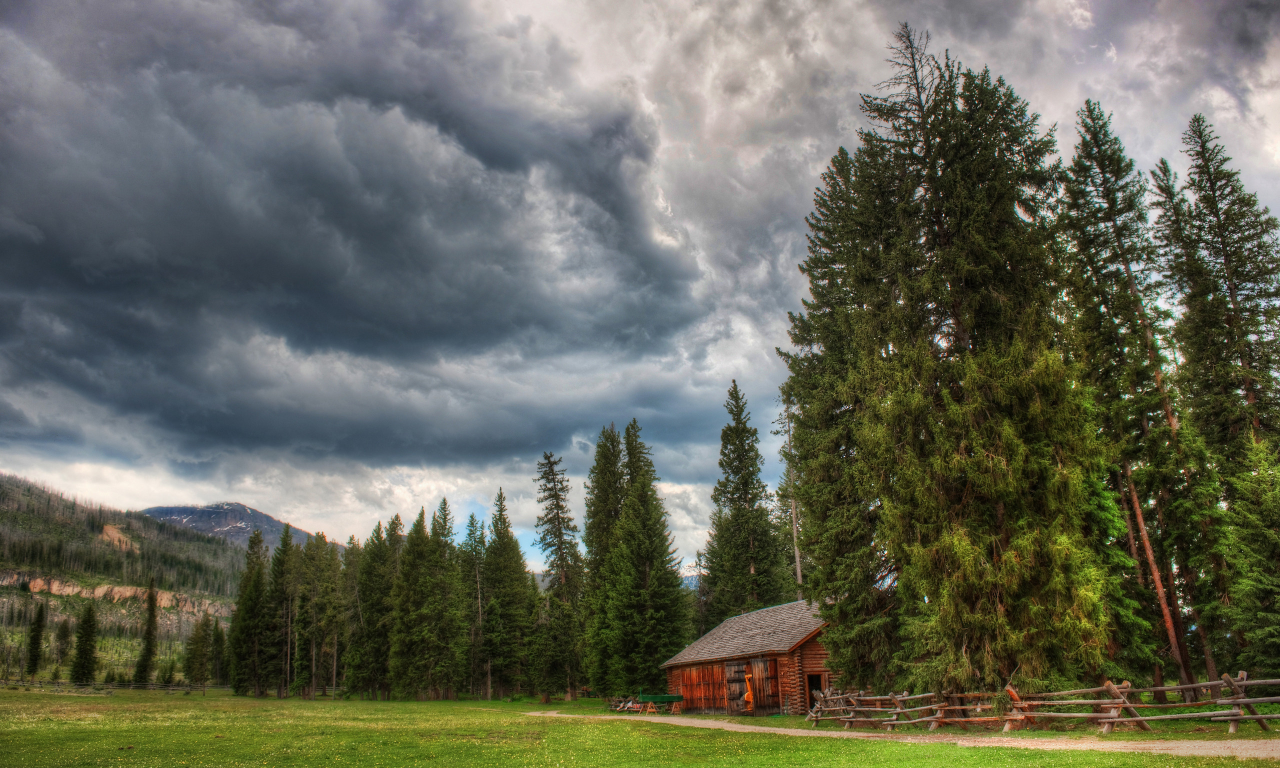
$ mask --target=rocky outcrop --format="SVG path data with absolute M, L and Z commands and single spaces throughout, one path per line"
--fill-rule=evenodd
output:
M 118 603 L 131 600 L 145 601 L 147 589 L 142 587 L 105 584 L 90 588 L 83 587 L 72 581 L 49 577 L 43 577 L 33 573 L 12 570 L 0 572 L 0 587 L 16 587 L 26 583 L 31 593 L 46 593 L 57 596 L 81 597 Z M 211 615 L 225 618 L 231 616 L 232 606 L 226 603 L 164 590 L 157 590 L 157 605 L 163 609 L 176 609 L 180 612 L 198 615 L 208 611 Z

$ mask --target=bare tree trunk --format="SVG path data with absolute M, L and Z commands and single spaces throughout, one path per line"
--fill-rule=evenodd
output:
M 1141 565 L 1141 559 L 1138 554 L 1135 542 L 1133 528 L 1130 522 L 1131 513 L 1127 495 L 1124 492 L 1117 477 L 1117 486 L 1120 487 L 1121 504 L 1125 517 L 1125 523 L 1130 553 L 1134 561 L 1137 578 L 1139 586 L 1145 586 L 1145 581 Z
M 1162 665 L 1157 662 L 1153 667 L 1153 687 L 1159 688 L 1164 686 L 1163 673 Z M 1153 693 L 1154 702 L 1160 704 L 1167 704 L 1168 700 L 1166 692 L 1162 691 L 1157 691 Z
M 1207 676 L 1209 680 L 1218 680 L 1219 676 L 1213 655 L 1208 635 L 1204 627 L 1199 614 L 1194 605 L 1191 607 L 1192 617 L 1196 624 L 1197 631 L 1203 646 L 1206 665 Z
M 803 580 L 800 551 L 798 544 L 798 515 L 797 502 L 795 496 L 795 486 L 793 462 L 788 460 L 788 476 L 790 499 L 793 540 L 793 549 L 796 578 L 797 585 L 803 585 Z M 792 445 L 791 440 L 791 415 L 788 411 L 787 418 L 788 442 L 788 453 L 790 457 Z M 797 589 L 797 600 L 803 599 L 802 589 Z
M 1183 685 L 1191 683 L 1187 669 L 1182 657 L 1168 602 L 1145 524 L 1135 486 L 1132 481 L 1129 463 L 1125 461 L 1124 466 L 1124 476 L 1127 484 L 1141 539 L 1152 576 L 1166 629 L 1171 646 L 1171 652 L 1178 667 L 1180 679 Z
M 1183 614 L 1176 586 L 1174 574 L 1174 567 L 1171 561 L 1167 573 L 1167 590 L 1175 628 L 1177 635 L 1181 657 L 1187 665 L 1186 670 L 1188 678 L 1184 683 L 1194 683 L 1195 681 L 1190 664 L 1190 655 L 1187 643 L 1188 634 L 1183 619 Z M 1195 702 L 1199 698 L 1197 691 L 1193 690 L 1182 694 L 1185 701 L 1188 697 Z

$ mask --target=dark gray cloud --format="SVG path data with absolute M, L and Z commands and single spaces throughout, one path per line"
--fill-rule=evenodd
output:
M 365 360 L 415 364 L 502 348 L 522 362 L 581 348 L 604 349 L 624 358 L 658 350 L 700 313 L 688 290 L 699 271 L 685 253 L 653 240 L 649 204 L 637 195 L 658 141 L 654 123 L 625 92 L 581 88 L 573 76 L 573 58 L 554 37 L 523 24 L 487 28 L 464 6 L 445 3 L 135 3 L 92 5 L 32 1 L 6 5 L 0 194 L 5 374 L 10 387 L 52 382 L 123 411 L 144 414 L 194 445 L 288 446 L 386 461 L 412 459 L 436 440 L 394 407 L 318 421 L 313 404 L 273 402 L 262 394 L 275 378 L 237 368 L 256 337 L 280 338 L 294 354 L 346 353 Z M 518 427 L 447 448 L 464 459 L 548 439 Z
M 531 465 L 543 450 L 562 451 L 580 481 L 601 424 L 639 418 L 652 445 L 684 553 L 691 556 L 706 521 L 725 391 L 732 377 L 746 388 L 757 427 L 767 432 L 783 370 L 772 349 L 786 343 L 786 315 L 804 296 L 805 219 L 819 175 L 838 147 L 857 143 L 858 96 L 887 77 L 885 44 L 900 20 L 933 32 L 934 46 L 1006 77 L 1071 152 L 1073 115 L 1086 97 L 1100 99 L 1142 167 L 1165 155 L 1178 165 L 1178 136 L 1193 111 L 1206 112 L 1264 202 L 1280 200 L 1277 6 L 1261 2 L 1033 0 L 800 0 L 615 3 L 602 0 L 318 0 L 301 4 L 242 0 L 9 0 L 0 6 L 0 466 L 118 504 L 142 506 L 235 499 L 339 536 L 366 533 L 374 517 L 433 505 L 441 494 L 481 510 L 503 484 L 521 525 L 532 525 Z

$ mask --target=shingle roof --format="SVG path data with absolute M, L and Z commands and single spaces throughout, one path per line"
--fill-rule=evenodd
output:
M 798 601 L 755 611 L 728 619 L 688 646 L 661 666 L 665 667 L 768 653 L 785 653 L 823 626 L 824 622 L 815 615 L 815 607 L 806 601 Z

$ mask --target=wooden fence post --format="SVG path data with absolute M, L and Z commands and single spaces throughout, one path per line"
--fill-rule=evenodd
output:
M 1019 729 L 1024 725 L 1035 725 L 1034 719 L 1030 717 L 1030 707 L 1025 706 L 1017 691 L 1010 684 L 1005 686 L 1005 690 L 1009 695 L 1011 700 L 1014 713 L 1023 716 L 1018 720 L 1010 719 L 1006 721 L 1003 730 L 1006 733 Z
M 1137 713 L 1136 709 L 1128 705 L 1127 694 L 1127 690 L 1130 686 L 1126 680 L 1121 686 L 1126 690 L 1123 691 L 1108 680 L 1104 686 L 1112 697 L 1121 701 L 1118 707 L 1128 713 L 1130 717 L 1137 718 L 1137 724 L 1142 730 L 1150 732 L 1154 729 Z M 1113 724 L 1107 723 L 1104 726 L 1104 733 L 1109 733 L 1106 727 Z
M 1231 678 L 1227 673 L 1223 673 L 1221 678 L 1226 685 L 1230 687 L 1234 695 L 1242 698 L 1246 697 L 1245 690 L 1237 683 L 1247 681 L 1247 673 L 1244 671 L 1240 671 L 1238 680 Z M 1258 718 L 1254 721 L 1260 726 L 1263 731 L 1271 730 L 1265 720 L 1258 716 L 1259 714 L 1255 707 L 1251 704 L 1246 704 L 1242 705 L 1249 713 Z M 1229 729 L 1229 733 L 1237 733 L 1238 721 L 1231 721 Z

